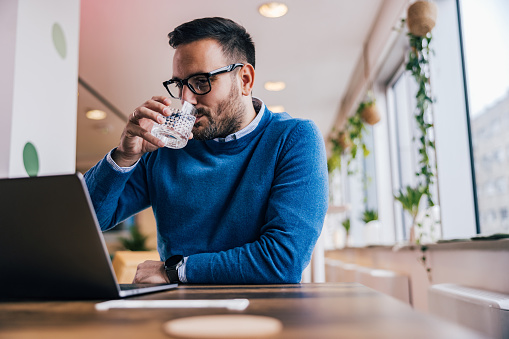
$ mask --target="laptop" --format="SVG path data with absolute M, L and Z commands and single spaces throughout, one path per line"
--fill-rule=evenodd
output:
M 156 292 L 176 288 L 178 284 L 150 285 L 119 285 L 116 278 L 84 179 L 80 173 L 74 174 L 24 178 L 0 179 L 0 276 L 0 300 L 90 300 L 116 299 L 145 293 Z

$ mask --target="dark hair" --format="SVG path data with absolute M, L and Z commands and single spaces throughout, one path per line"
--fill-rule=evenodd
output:
M 244 27 L 229 19 L 218 17 L 209 17 L 194 20 L 180 25 L 168 34 L 170 47 L 176 48 L 180 45 L 189 43 L 204 39 L 210 38 L 219 42 L 225 55 L 232 63 L 239 62 L 247 62 L 255 68 L 255 47 L 251 37 Z

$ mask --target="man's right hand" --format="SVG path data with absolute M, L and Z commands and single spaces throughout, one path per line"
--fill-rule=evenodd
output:
M 172 103 L 168 97 L 160 96 L 154 96 L 139 107 L 135 109 L 133 113 L 129 116 L 127 124 L 121 136 L 120 144 L 112 155 L 113 160 L 121 167 L 129 167 L 136 163 L 141 157 L 145 153 L 154 151 L 159 148 L 164 146 L 163 142 L 151 134 L 151 130 L 154 123 L 164 123 L 164 116 L 170 115 L 170 110 L 166 108 Z

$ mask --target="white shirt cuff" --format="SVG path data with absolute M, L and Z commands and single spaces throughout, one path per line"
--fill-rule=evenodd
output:
M 178 268 L 178 273 L 179 281 L 183 283 L 187 283 L 186 272 L 186 265 L 188 257 L 184 257 L 184 261 L 182 265 Z
M 112 153 L 117 149 L 115 148 L 114 148 L 107 154 L 106 159 L 109 164 L 117 171 L 122 173 L 126 173 L 129 172 L 135 168 L 140 159 L 137 160 L 136 163 L 131 166 L 127 167 L 120 167 L 112 158 Z

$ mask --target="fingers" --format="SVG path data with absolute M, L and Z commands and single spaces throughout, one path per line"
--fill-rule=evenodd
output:
M 144 119 L 149 119 L 159 123 L 163 123 L 163 117 L 160 115 L 170 115 L 170 111 L 169 106 L 171 102 L 168 98 L 164 97 L 153 97 L 152 99 L 148 100 L 142 105 L 134 110 L 132 114 L 129 117 L 129 121 L 133 123 L 138 123 L 139 120 Z
M 160 96 L 155 96 L 150 100 L 146 102 L 149 103 L 158 103 L 156 109 L 159 108 L 159 112 L 167 116 L 171 114 L 170 110 L 166 108 L 171 105 L 171 101 L 168 97 Z
M 139 124 L 140 120 L 145 119 L 149 119 L 155 122 L 159 123 L 163 123 L 164 121 L 164 117 L 162 116 L 163 112 L 166 107 L 167 106 L 163 106 L 158 112 L 158 108 L 148 108 L 144 106 L 143 106 L 136 108 L 130 116 L 129 118 L 129 122 L 132 123 L 140 125 Z
M 126 132 L 129 136 L 136 137 L 140 137 L 158 147 L 164 147 L 165 145 L 162 141 L 153 135 L 152 134 L 150 130 L 148 130 L 137 124 L 129 124 L 126 128 Z
M 139 107 L 138 106 L 128 118 L 128 123 L 125 129 L 126 135 L 129 137 L 140 137 L 157 147 L 164 147 L 164 143 L 150 133 L 154 121 L 159 124 L 164 123 L 164 116 L 167 116 L 171 114 L 171 110 L 169 108 L 171 101 L 168 97 L 160 96 L 155 96 L 148 100 Z
M 151 100 L 156 101 L 157 101 L 166 105 L 167 106 L 169 106 L 171 103 L 171 101 L 169 97 L 163 96 L 153 96 Z

